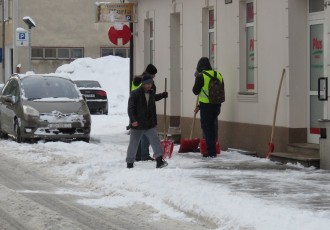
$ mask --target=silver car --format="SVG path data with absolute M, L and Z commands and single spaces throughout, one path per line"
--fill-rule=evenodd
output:
M 8 135 L 12 136 L 19 142 L 30 140 L 48 139 L 53 140 L 81 140 L 89 142 L 90 138 L 91 124 L 91 116 L 87 105 L 81 94 L 75 84 L 69 79 L 64 77 L 51 75 L 41 75 L 33 74 L 23 75 L 13 75 L 4 85 L 0 99 L 0 133 L 3 137 Z

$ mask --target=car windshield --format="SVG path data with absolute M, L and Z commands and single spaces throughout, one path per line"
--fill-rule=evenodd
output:
M 26 77 L 22 79 L 22 87 L 24 94 L 24 96 L 28 99 L 54 98 L 63 98 L 78 99 L 80 96 L 74 84 L 69 80 L 64 78 L 51 76 L 45 76 L 39 77 Z
M 76 87 L 83 88 L 99 88 L 101 87 L 99 83 L 100 82 L 94 81 L 74 81 L 74 83 L 78 86 Z

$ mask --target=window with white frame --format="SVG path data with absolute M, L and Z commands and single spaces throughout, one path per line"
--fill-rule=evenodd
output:
M 249 90 L 254 90 L 255 88 L 255 81 L 254 77 L 255 69 L 255 64 L 254 59 L 255 61 L 254 42 L 254 11 L 253 6 L 254 6 L 252 1 L 247 1 L 246 6 L 246 89 Z
M 324 0 L 309 0 L 309 13 L 312 13 L 324 11 L 324 7 L 326 3 L 325 2 Z
M 153 22 L 151 19 L 149 22 L 150 30 L 149 28 L 150 33 L 149 40 L 149 52 L 150 52 L 149 56 L 150 58 L 149 63 L 153 64 L 153 60 L 154 58 L 153 59 L 154 47 L 153 49 L 154 45 L 154 35 Z
M 214 68 L 215 56 L 215 47 L 214 34 L 215 30 L 214 15 L 214 10 L 212 9 L 208 11 L 208 25 L 209 23 L 208 29 L 209 37 L 208 35 L 209 53 L 209 59 L 212 67 Z
M 252 0 L 241 0 L 239 7 L 239 21 L 240 25 L 239 40 L 239 88 L 239 95 L 238 99 L 241 101 L 257 101 L 257 74 L 256 67 L 257 69 L 256 56 L 256 41 L 255 37 L 256 31 L 255 22 L 256 18 L 255 13 L 255 2 Z

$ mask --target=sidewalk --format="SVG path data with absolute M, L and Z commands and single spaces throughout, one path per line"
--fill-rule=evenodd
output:
M 203 168 L 213 170 L 207 177 L 203 174 L 194 177 L 215 183 L 226 184 L 234 192 L 240 192 L 249 194 L 253 196 L 264 200 L 271 201 L 288 206 L 300 209 L 326 211 L 330 211 L 330 171 L 320 170 L 313 167 L 306 168 L 300 165 L 288 164 L 282 164 L 277 162 L 273 162 L 267 159 L 248 156 L 234 152 L 224 152 L 216 158 L 210 159 L 203 159 L 199 153 L 190 153 L 185 157 L 200 159 L 199 163 L 196 162 L 196 168 Z

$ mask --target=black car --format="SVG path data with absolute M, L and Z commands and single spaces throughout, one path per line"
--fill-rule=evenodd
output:
M 87 104 L 91 113 L 102 114 L 108 114 L 108 102 L 107 95 L 106 91 L 102 88 L 99 82 L 95 80 L 74 80 L 75 85 L 76 84 L 80 91 L 84 96 L 86 98 Z

